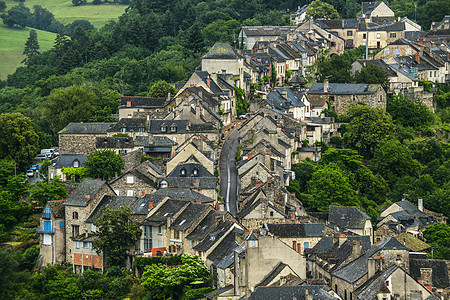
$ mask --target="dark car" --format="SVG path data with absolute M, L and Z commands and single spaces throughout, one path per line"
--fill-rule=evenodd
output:
M 221 135 L 221 139 L 224 140 L 225 138 L 225 134 L 223 132 Z

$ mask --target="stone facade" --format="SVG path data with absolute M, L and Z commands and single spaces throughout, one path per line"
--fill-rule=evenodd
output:
M 155 191 L 156 189 L 155 187 L 156 183 L 152 183 L 149 178 L 145 179 L 144 175 L 138 174 L 132 171 L 124 174 L 119 177 L 111 182 L 110 185 L 113 189 L 116 194 L 120 196 L 131 196 L 142 197 Z
M 242 189 L 247 189 L 245 188 L 251 184 L 252 184 L 253 180 L 257 179 L 264 183 L 273 178 L 273 175 L 270 170 L 264 164 L 260 163 L 258 163 L 244 173 L 240 174 L 239 173 L 240 181 L 240 185 Z
M 107 137 L 106 133 L 104 134 L 65 134 L 61 133 L 59 136 L 60 155 L 86 155 L 94 151 L 96 147 L 96 139 L 99 137 Z

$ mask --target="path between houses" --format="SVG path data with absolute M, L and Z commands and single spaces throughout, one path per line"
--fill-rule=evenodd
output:
M 238 176 L 236 162 L 237 149 L 238 147 L 239 131 L 236 129 L 231 133 L 225 141 L 220 155 L 220 194 L 223 200 L 225 206 L 225 210 L 230 212 L 231 214 L 235 215 L 237 211 L 238 207 L 237 201 L 238 187 Z

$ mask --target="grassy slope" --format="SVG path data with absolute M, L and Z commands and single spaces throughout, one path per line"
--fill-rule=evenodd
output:
M 78 19 L 85 19 L 92 23 L 97 28 L 101 27 L 111 20 L 116 19 L 123 14 L 127 6 L 123 5 L 107 4 L 100 5 L 72 6 L 72 0 L 26 0 L 25 5 L 31 9 L 35 5 L 40 5 L 54 14 L 56 19 L 64 24 L 70 23 Z M 23 59 L 22 53 L 24 48 L 24 45 L 29 35 L 29 28 L 25 29 L 11 29 L 6 27 L 0 20 L 0 80 L 6 79 L 7 75 L 13 73 Z M 52 33 L 37 30 L 38 34 L 38 39 L 41 51 L 49 50 L 52 46 L 56 35 Z M 6 0 L 8 10 L 19 3 L 11 0 Z
M 25 56 L 22 55 L 25 43 L 29 35 L 30 28 L 20 29 L 14 29 L 8 28 L 2 23 L 0 23 L 0 79 L 6 79 L 7 75 L 13 73 L 16 68 L 21 65 L 21 62 Z M 46 31 L 36 30 L 41 52 L 50 49 L 53 45 L 56 36 L 57 35 Z

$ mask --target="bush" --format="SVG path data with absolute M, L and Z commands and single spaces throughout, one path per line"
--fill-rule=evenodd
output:
M 202 288 L 194 289 L 187 290 L 185 294 L 187 299 L 199 299 L 204 298 L 205 294 L 206 294 L 214 290 L 214 288 L 210 287 L 206 287 Z

